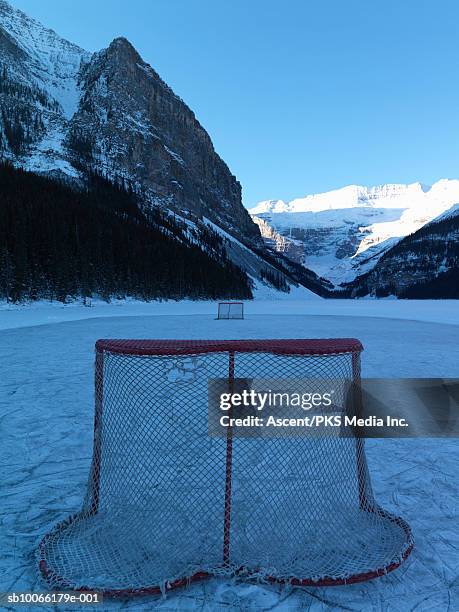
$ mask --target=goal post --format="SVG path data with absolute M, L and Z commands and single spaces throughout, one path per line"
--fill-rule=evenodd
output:
M 230 427 L 224 437 L 209 436 L 207 407 L 210 379 L 227 379 L 231 389 L 237 380 L 254 378 L 332 380 L 336 385 L 335 410 L 346 411 L 346 387 L 358 398 L 361 343 L 356 339 L 308 340 L 98 340 L 96 346 L 95 406 L 93 459 L 82 510 L 57 525 L 42 540 L 37 551 L 40 576 L 49 588 L 101 591 L 108 596 L 158 594 L 211 576 L 244 578 L 303 586 L 347 585 L 381 576 L 397 568 L 414 547 L 410 527 L 403 519 L 381 508 L 373 496 L 363 440 L 352 436 L 243 437 L 234 435 Z
M 220 302 L 218 305 L 218 319 L 244 319 L 244 306 L 243 302 Z

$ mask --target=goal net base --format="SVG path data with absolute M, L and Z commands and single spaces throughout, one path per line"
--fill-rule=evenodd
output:
M 350 516 L 342 515 L 342 525 L 334 525 L 327 535 L 329 541 L 310 542 L 311 535 L 295 539 L 295 547 L 286 547 L 283 537 L 274 537 L 270 529 L 260 530 L 256 524 L 247 527 L 258 531 L 257 542 L 251 543 L 251 565 L 240 565 L 236 559 L 248 559 L 243 546 L 234 546 L 232 550 L 233 561 L 227 564 L 221 562 L 221 541 L 207 537 L 206 529 L 217 530 L 219 525 L 204 525 L 201 534 L 188 535 L 193 541 L 191 545 L 184 541 L 187 536 L 181 534 L 180 542 L 166 541 L 175 550 L 185 549 L 185 553 L 171 562 L 168 549 L 159 547 L 157 543 L 164 539 L 164 529 L 147 529 L 148 521 L 158 521 L 158 514 L 142 515 L 138 531 L 122 533 L 119 528 L 107 526 L 107 516 L 82 517 L 77 515 L 74 521 L 59 525 L 40 545 L 40 570 L 47 583 L 54 588 L 102 591 L 109 595 L 159 593 L 183 586 L 199 579 L 214 577 L 240 577 L 261 582 L 274 582 L 305 586 L 326 586 L 350 584 L 382 576 L 397 568 L 409 553 L 407 542 L 410 528 L 400 518 L 380 515 L 377 528 L 367 510 Z M 359 556 L 349 553 L 349 540 L 364 553 Z M 116 518 L 131 523 L 135 512 L 135 507 L 125 515 Z M 266 543 L 279 547 L 274 559 L 266 550 Z M 290 569 L 276 572 L 273 561 L 277 566 L 281 560 Z M 210 542 L 215 548 L 212 555 L 209 549 Z M 291 537 L 290 529 L 283 536 Z M 268 516 L 268 525 L 273 524 Z
M 356 340 L 191 341 L 98 341 L 96 345 L 96 404 L 93 460 L 83 510 L 61 523 L 42 539 L 38 552 L 39 568 L 44 582 L 53 589 L 96 590 L 115 597 L 163 592 L 212 576 L 227 577 L 240 576 L 250 580 L 308 586 L 326 586 L 348 584 L 381 576 L 398 567 L 411 551 L 413 544 L 410 528 L 404 520 L 381 509 L 373 497 L 362 440 L 350 437 L 212 437 L 208 435 L 207 409 L 208 379 L 222 377 L 325 378 L 341 381 L 335 402 L 345 410 L 344 386 L 351 381 L 358 384 L 360 344 Z

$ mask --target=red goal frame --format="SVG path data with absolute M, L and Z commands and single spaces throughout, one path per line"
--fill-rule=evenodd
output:
M 311 356 L 351 354 L 353 382 L 358 393 L 360 378 L 360 354 L 363 348 L 359 340 L 351 338 L 338 339 L 226 340 L 97 340 L 95 370 L 96 389 L 94 423 L 94 457 L 101 457 L 101 429 L 103 406 L 103 375 L 105 354 L 148 356 L 193 355 L 218 352 L 227 354 L 227 373 L 230 384 L 235 378 L 235 360 L 240 353 L 267 353 L 290 356 L 303 355 Z M 358 485 L 360 507 L 368 512 L 375 513 L 400 527 L 406 535 L 406 549 L 398 562 L 344 578 L 325 577 L 316 581 L 310 578 L 292 577 L 287 580 L 269 576 L 265 580 L 274 583 L 287 583 L 297 586 L 335 586 L 357 583 L 385 575 L 399 567 L 412 551 L 414 544 L 410 527 L 403 519 L 387 512 L 366 497 L 367 471 L 356 461 L 356 474 Z M 108 597 L 122 597 L 148 595 L 155 595 L 187 585 L 198 580 L 213 577 L 212 573 L 200 571 L 168 583 L 162 589 L 158 584 L 143 588 L 102 590 L 87 586 L 73 585 L 65 576 L 61 576 L 47 563 L 46 550 L 49 539 L 66 530 L 69 526 L 80 518 L 82 513 L 78 512 L 55 526 L 53 530 L 45 535 L 38 548 L 39 569 L 45 582 L 54 588 L 88 591 L 98 590 Z M 230 556 L 233 435 L 229 427 L 226 442 L 224 505 L 222 529 L 222 567 L 228 564 Z M 90 482 L 95 493 L 91 513 L 97 515 L 99 503 L 99 461 L 93 461 Z M 363 450 L 363 440 L 356 439 L 357 456 Z

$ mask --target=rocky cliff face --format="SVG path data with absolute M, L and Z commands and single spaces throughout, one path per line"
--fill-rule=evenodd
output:
M 287 258 L 296 263 L 304 265 L 305 261 L 305 247 L 301 239 L 298 239 L 292 235 L 286 236 L 278 232 L 266 221 L 261 217 L 253 216 L 253 220 L 259 228 L 262 237 L 265 242 L 271 249 L 277 253 L 284 253 Z
M 124 179 L 143 193 L 146 201 L 166 207 L 177 212 L 190 211 L 195 215 L 207 217 L 233 234 L 249 242 L 260 243 L 259 231 L 241 203 L 241 186 L 215 151 L 209 136 L 188 107 L 143 60 L 126 39 L 118 38 L 106 49 L 94 54 L 87 53 L 12 7 L 5 0 L 0 1 L 0 154 L 17 165 L 36 172 L 62 173 L 75 179 L 82 178 L 88 170 L 99 172 L 110 178 Z
M 93 166 L 110 175 L 117 172 L 133 181 L 147 193 L 152 202 L 162 204 L 177 211 L 190 210 L 196 214 L 205 216 L 229 229 L 238 230 L 243 236 L 257 238 L 258 232 L 241 202 L 241 186 L 215 151 L 209 136 L 197 120 L 193 112 L 173 92 L 150 66 L 144 62 L 129 42 L 123 38 L 118 38 L 106 49 L 94 55 L 82 71 L 80 83 L 82 94 L 80 104 L 70 123 L 66 142 L 73 163 Z

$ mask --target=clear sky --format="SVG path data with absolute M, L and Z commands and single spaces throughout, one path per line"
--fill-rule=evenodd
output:
M 210 135 L 217 150 L 242 183 L 244 204 L 249 207 L 263 199 L 290 199 L 351 184 L 371 185 L 392 182 L 433 182 L 441 178 L 459 178 L 459 1 L 453 0 L 15 0 L 10 2 L 87 50 L 103 49 L 116 36 L 124 35 L 194 111 Z

